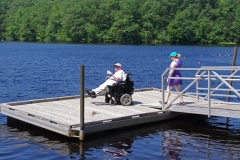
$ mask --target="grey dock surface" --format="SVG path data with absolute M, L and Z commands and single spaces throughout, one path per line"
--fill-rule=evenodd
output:
M 163 111 L 160 109 L 161 105 L 159 101 L 161 98 L 160 89 L 141 89 L 143 90 L 138 90 L 132 95 L 134 104 L 129 106 L 123 106 L 119 104 L 112 106 L 104 101 L 105 96 L 99 96 L 93 100 L 85 94 L 84 125 L 84 131 L 86 135 L 92 133 L 111 129 L 124 127 L 134 125 L 151 122 L 173 118 L 174 116 L 180 114 L 172 114 L 168 111 Z M 15 119 L 20 120 L 63 135 L 71 137 L 79 137 L 80 111 L 80 101 L 79 96 L 72 96 L 68 97 L 61 97 L 55 98 L 43 99 L 24 101 L 19 102 L 5 103 L 0 105 L 2 114 L 6 115 Z
M 202 99 L 196 100 L 196 96 L 184 96 L 185 105 L 181 106 L 177 104 L 178 100 L 166 109 L 165 110 L 161 110 L 162 104 L 158 101 L 162 101 L 162 93 L 160 89 L 152 88 L 145 89 L 136 90 L 132 96 L 134 104 L 129 106 L 123 106 L 119 104 L 111 106 L 110 104 L 105 103 L 105 96 L 99 96 L 94 99 L 85 94 L 84 123 L 84 134 L 86 135 L 102 131 L 146 123 L 170 119 L 184 115 L 183 113 L 209 115 L 210 111 L 212 116 L 218 116 L 240 118 L 240 103 L 229 103 L 211 98 L 211 109 L 208 108 L 208 101 Z M 75 137 L 79 138 L 80 126 L 80 100 L 79 96 L 70 96 L 68 97 L 62 97 L 15 102 L 0 104 L 1 113 L 15 119 L 64 135 L 70 137 Z M 174 98 L 177 94 L 173 92 L 171 96 L 170 100 Z

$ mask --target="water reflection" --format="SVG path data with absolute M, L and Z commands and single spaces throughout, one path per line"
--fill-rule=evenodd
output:
M 180 154 L 179 153 L 181 150 L 180 138 L 180 134 L 178 133 L 174 133 L 173 131 L 173 133 L 169 131 L 163 132 L 164 135 L 163 136 L 163 144 L 162 144 L 164 152 L 164 155 L 172 159 L 180 159 L 179 156 Z
M 55 159 L 59 158 L 76 159 L 147 159 L 151 157 L 151 159 L 192 159 L 193 157 L 199 159 L 219 159 L 220 157 L 224 157 L 224 159 L 231 159 L 240 158 L 240 136 L 239 138 L 240 130 L 232 129 L 226 123 L 218 122 L 223 120 L 219 118 L 206 119 L 206 116 L 193 116 L 185 118 L 143 125 L 127 128 L 123 130 L 115 130 L 89 137 L 88 140 L 83 143 L 79 142 L 78 139 L 70 139 L 63 136 L 46 131 L 16 124 L 9 121 L 5 124 L 0 124 L 1 141 L 0 146 L 2 153 L 10 154 L 16 159 L 18 155 L 17 152 L 21 152 L 27 154 L 22 158 L 35 158 L 39 155 L 45 155 L 45 158 Z M 5 155 L 0 153 L 1 157 Z

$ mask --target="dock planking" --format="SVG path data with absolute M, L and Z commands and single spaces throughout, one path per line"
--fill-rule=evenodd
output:
M 148 89 L 142 89 L 136 90 L 133 96 L 133 100 L 134 104 L 129 106 L 123 106 L 119 104 L 112 106 L 104 102 L 104 96 L 99 96 L 95 99 L 91 99 L 88 95 L 85 95 L 84 122 L 84 130 L 85 134 L 91 133 L 122 127 L 151 122 L 161 120 L 167 119 L 174 116 L 169 116 L 170 112 L 166 111 L 162 111 L 159 101 L 161 97 L 160 90 L 152 88 Z M 59 97 L 53 98 L 32 100 L 17 102 L 6 103 L 0 104 L 1 109 L 1 113 L 18 120 L 29 123 L 36 126 L 53 131 L 66 136 L 73 137 L 79 137 L 80 111 L 80 100 L 79 96 L 70 96 L 68 97 Z M 156 104 L 158 105 L 151 105 Z M 158 116 L 163 115 L 165 116 Z
M 160 102 L 162 99 L 162 94 L 160 89 L 154 88 L 148 88 L 144 89 L 138 89 L 134 91 L 133 98 L 134 104 L 129 106 L 123 106 L 119 104 L 112 106 L 104 101 L 104 96 L 99 96 L 94 99 L 85 94 L 84 117 L 84 133 L 86 135 L 112 129 L 116 129 L 129 126 L 152 122 L 170 119 L 181 116 L 185 113 L 208 115 L 209 113 L 207 101 L 201 98 L 197 101 L 195 96 L 184 96 L 185 106 L 180 106 L 175 102 L 166 110 L 162 111 Z M 32 100 L 17 102 L 13 102 L 0 104 L 1 113 L 18 120 L 64 135 L 70 137 L 75 137 L 79 138 L 80 126 L 80 97 L 79 96 L 57 97 L 53 98 Z M 210 111 L 212 116 L 218 116 L 240 118 L 240 108 L 239 103 L 228 103 L 215 99 L 211 99 L 211 107 Z M 177 93 L 173 92 L 170 100 L 174 98 Z

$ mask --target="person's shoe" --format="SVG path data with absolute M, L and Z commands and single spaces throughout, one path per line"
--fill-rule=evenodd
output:
M 162 104 L 162 101 L 160 101 L 158 102 Z M 168 102 L 165 102 L 166 105 Z
M 96 93 L 94 91 L 90 90 L 86 90 L 86 91 L 91 98 L 96 98 Z
M 184 102 L 180 102 L 178 103 L 177 104 L 177 105 L 181 105 L 182 106 L 186 104 Z
M 97 96 L 95 92 L 94 91 L 90 91 L 90 93 L 92 96 L 90 97 L 95 98 L 97 97 Z

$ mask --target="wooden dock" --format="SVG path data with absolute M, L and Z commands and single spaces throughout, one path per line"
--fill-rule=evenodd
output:
M 88 95 L 85 95 L 84 124 L 84 132 L 86 135 L 92 133 L 139 124 L 163 120 L 169 119 L 181 115 L 180 113 L 172 114 L 171 115 L 170 111 L 162 111 L 159 101 L 161 98 L 161 90 L 152 88 L 144 89 L 136 90 L 133 96 L 133 100 L 134 104 L 130 106 L 123 106 L 119 104 L 112 106 L 104 102 L 104 96 L 99 96 L 95 99 L 91 99 Z M 68 97 L 61 97 L 45 99 L 41 99 L 17 102 L 8 103 L 0 104 L 1 112 L 3 114 L 18 120 L 61 134 L 70 137 L 79 137 L 80 125 L 80 100 L 79 96 L 72 96 Z
M 112 106 L 104 102 L 105 96 L 99 96 L 94 99 L 85 94 L 84 123 L 84 135 L 86 135 L 112 129 L 116 129 L 129 126 L 164 120 L 170 119 L 185 115 L 184 113 L 198 114 L 205 115 L 209 115 L 209 111 L 211 116 L 218 116 L 240 118 L 240 103 L 229 103 L 211 98 L 211 109 L 208 108 L 208 101 L 201 98 L 197 100 L 196 96 L 184 96 L 185 106 L 179 106 L 176 101 L 170 106 L 164 110 L 162 110 L 162 106 L 159 102 L 162 98 L 162 92 L 160 89 L 152 88 L 148 88 L 144 89 L 134 90 L 133 99 L 134 104 L 129 106 L 123 106 L 119 104 Z M 29 100 L 27 101 L 15 102 L 0 104 L 0 109 L 1 113 L 21 122 L 25 122 L 66 136 L 79 138 L 81 129 L 80 128 L 80 97 L 78 96 L 59 97 L 46 99 Z M 176 97 L 177 93 L 173 91 L 170 101 Z

